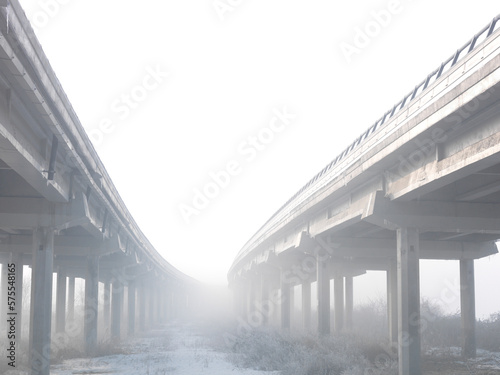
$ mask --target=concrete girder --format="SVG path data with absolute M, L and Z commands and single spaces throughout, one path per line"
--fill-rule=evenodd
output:
M 461 202 L 427 201 L 395 202 L 384 197 L 383 191 L 372 194 L 370 205 L 363 216 L 363 220 L 382 227 L 393 230 L 402 227 L 412 227 L 417 228 L 421 231 L 458 233 L 462 232 L 473 233 L 485 233 L 500 234 L 500 204 Z
M 398 174 L 389 176 L 386 193 L 392 199 L 400 201 L 410 201 L 457 181 L 464 177 L 478 172 L 498 163 L 499 161 L 498 155 L 500 151 L 500 126 L 497 122 L 490 125 L 497 127 L 496 134 L 484 134 L 483 139 L 477 141 L 482 131 L 490 131 L 484 127 L 492 117 L 498 118 L 498 109 L 491 105 L 489 111 L 485 111 L 479 115 L 486 118 L 480 126 L 476 117 L 475 125 L 471 125 L 468 119 L 471 144 L 461 145 L 456 150 L 450 135 L 443 136 L 448 141 L 440 145 L 440 158 L 415 168 L 402 176 Z M 463 201 L 476 199 L 491 193 L 489 191 L 498 191 L 496 186 L 492 185 L 459 195 L 458 200 Z M 427 150 L 417 150 L 417 153 L 426 154 Z M 460 130 L 464 129 L 467 125 L 461 123 Z M 447 126 L 440 125 L 441 131 Z M 411 162 L 405 161 L 411 166 Z
M 93 237 L 85 236 L 75 236 L 57 235 L 54 240 L 54 254 L 57 256 L 73 256 L 77 257 L 82 256 L 103 255 L 107 255 L 115 253 L 121 253 L 125 254 L 125 250 L 119 238 L 119 235 L 113 235 L 112 237 L 104 239 L 97 239 Z M 0 253 L 5 252 L 11 252 L 28 254 L 31 253 L 32 241 L 31 236 L 23 235 L 11 235 L 0 240 Z
M 0 200 L 1 213 L 0 218 L 0 227 L 20 229 L 30 229 L 43 226 L 47 227 L 51 226 L 54 230 L 59 231 L 77 226 L 83 226 L 97 238 L 103 238 L 103 234 L 97 225 L 95 219 L 90 216 L 86 197 L 82 193 L 75 199 L 71 200 L 67 203 L 56 203 L 50 202 L 42 198 L 18 197 L 1 197 Z
M 396 259 L 397 238 L 378 238 L 338 237 L 333 236 L 325 245 L 331 246 L 329 252 L 335 261 L 329 265 L 331 272 L 343 272 L 345 276 L 357 276 L 368 270 L 387 270 L 388 264 L 385 260 L 391 258 Z M 440 241 L 420 240 L 420 259 L 440 259 L 453 260 L 478 259 L 499 253 L 494 242 L 480 242 Z M 315 272 L 306 260 L 310 257 L 316 261 L 312 254 L 296 253 L 289 251 L 287 257 L 282 253 L 278 259 L 286 259 L 286 264 L 282 266 L 289 270 L 287 277 L 300 276 L 300 272 L 294 272 L 293 268 L 302 267 L 307 271 L 312 270 L 311 281 L 315 281 Z M 279 269 L 272 265 L 261 264 L 254 272 L 260 274 L 262 269 L 267 269 L 269 275 L 279 275 Z M 302 282 L 298 280 L 293 285 L 298 285 Z
M 498 253 L 498 251 L 494 242 L 483 242 L 479 243 L 452 241 L 429 241 L 425 240 L 420 242 L 420 259 L 446 259 L 450 260 L 471 259 L 477 259 Z M 333 237 L 331 241 L 333 243 L 331 252 L 333 257 L 350 257 L 355 259 L 359 257 L 370 258 L 395 258 L 397 242 L 396 238 L 355 238 Z

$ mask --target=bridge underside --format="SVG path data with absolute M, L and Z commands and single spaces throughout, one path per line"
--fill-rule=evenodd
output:
M 0 324 L 0 335 L 5 338 L 7 329 L 15 333 L 11 343 L 20 358 L 22 353 L 29 353 L 30 375 L 49 375 L 51 354 L 80 339 L 87 354 L 93 354 L 97 348 L 99 328 L 104 337 L 118 338 L 126 333 L 131 334 L 172 316 L 182 314 L 187 304 L 188 296 L 196 286 L 196 282 L 177 270 L 161 257 L 140 230 L 125 206 L 78 119 L 46 57 L 18 1 L 10 0 L 0 3 L 0 249 L 1 275 L 0 312 L 14 318 L 9 324 L 2 318 Z M 31 267 L 31 297 L 26 299 L 23 295 L 23 275 Z M 77 284 L 84 286 L 82 307 L 77 311 Z M 30 313 L 23 317 L 23 300 L 28 300 Z M 23 319 L 30 322 L 22 333 Z M 55 312 L 51 306 L 55 298 Z
M 312 180 L 260 229 L 235 260 L 228 276 L 235 293 L 235 308 L 238 313 L 248 316 L 270 301 L 274 309 L 281 311 L 281 328 L 290 329 L 290 315 L 293 310 L 293 290 L 300 285 L 302 292 L 302 327 L 307 330 L 311 328 L 311 283 L 318 284 L 317 329 L 320 334 L 329 334 L 330 328 L 331 304 L 334 311 L 333 327 L 337 331 L 352 327 L 353 278 L 371 269 L 387 272 L 387 297 L 390 344 L 398 348 L 399 375 L 420 374 L 420 259 L 459 260 L 463 345 L 463 356 L 472 357 L 476 355 L 475 325 L 474 260 L 498 253 L 495 242 L 500 238 L 500 40 L 497 32 L 477 51 L 473 52 L 396 114 L 394 108 L 387 123 L 375 131 L 370 130 Z M 330 300 L 330 286 L 333 278 L 333 304 Z M 268 298 L 275 295 L 274 290 L 281 290 L 281 297 Z

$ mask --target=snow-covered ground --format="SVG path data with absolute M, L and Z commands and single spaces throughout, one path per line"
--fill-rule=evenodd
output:
M 93 358 L 83 358 L 67 360 L 60 364 L 51 366 L 51 375 L 95 374 L 144 375 L 163 375 L 167 374 L 192 375 L 204 374 L 209 375 L 279 375 L 281 372 L 270 372 L 239 368 L 228 359 L 231 354 L 224 352 L 223 338 L 218 329 L 209 329 L 183 323 L 185 324 L 171 324 L 149 332 L 143 337 L 139 337 L 128 340 L 113 350 L 124 354 L 111 355 Z M 493 353 L 478 349 L 478 358 L 464 361 L 460 357 L 460 348 L 446 348 L 435 348 L 427 351 L 423 366 L 425 375 L 449 375 L 476 374 L 487 375 L 500 374 L 500 353 Z M 3 375 L 29 375 L 24 371 L 8 371 Z
M 124 347 L 127 354 L 114 355 L 89 359 L 77 359 L 67 360 L 62 363 L 51 367 L 51 375 L 96 374 L 145 375 L 183 374 L 190 375 L 205 374 L 210 375 L 243 374 L 248 375 L 279 374 L 275 372 L 266 372 L 237 368 L 226 359 L 227 353 L 218 352 L 212 349 L 208 338 L 198 333 L 195 327 L 186 325 L 169 325 L 160 330 L 150 332 L 147 337 L 134 339 L 127 342 Z
M 477 350 L 477 358 L 464 360 L 461 357 L 461 348 L 457 347 L 451 347 L 449 348 L 432 348 L 425 353 L 433 359 L 427 361 L 429 362 L 438 361 L 441 359 L 446 359 L 445 364 L 447 362 L 452 363 L 457 366 L 469 369 L 473 369 L 477 373 L 483 374 L 494 375 L 500 373 L 500 353 L 496 352 L 492 352 L 480 349 Z

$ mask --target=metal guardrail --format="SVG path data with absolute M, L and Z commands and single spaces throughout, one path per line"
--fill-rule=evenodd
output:
M 429 74 L 424 80 L 419 83 L 407 94 L 388 111 L 346 148 L 335 158 L 309 181 L 271 216 L 243 247 L 236 257 L 232 267 L 248 253 L 250 247 L 257 243 L 262 231 L 289 205 L 318 181 L 324 175 L 337 165 L 356 149 L 363 145 L 365 140 L 379 129 L 398 113 L 405 109 L 418 98 L 426 89 L 430 85 L 437 81 L 441 76 L 452 68 L 461 60 L 475 50 L 495 31 L 500 28 L 500 15 L 497 15 L 490 23 L 473 36 L 471 40 L 466 43 L 436 69 Z

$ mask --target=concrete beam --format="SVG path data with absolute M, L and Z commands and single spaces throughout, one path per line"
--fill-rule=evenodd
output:
M 15 197 L 0 197 L 0 205 L 1 209 L 0 222 L 0 227 L 8 227 L 28 229 L 39 226 L 51 226 L 56 230 L 66 229 L 71 227 L 89 224 L 93 224 L 94 220 L 90 218 L 88 207 L 85 196 L 80 194 L 77 199 L 70 200 L 68 203 L 53 203 L 41 198 Z
M 474 266 L 474 260 L 462 260 L 460 263 L 460 281 L 461 291 L 460 295 L 461 309 L 462 333 L 462 356 L 466 358 L 476 358 L 476 336 L 475 297 Z
M 398 302 L 398 345 L 399 375 L 421 375 L 420 318 L 420 299 L 419 276 L 419 235 L 417 230 L 413 228 L 402 228 L 397 230 L 397 240 Z
M 437 201 L 418 201 L 402 202 L 392 201 L 385 197 L 384 192 L 377 192 L 372 195 L 369 206 L 364 213 L 363 220 L 387 229 L 395 230 L 399 227 L 410 227 L 417 228 L 421 231 L 458 233 L 463 232 L 489 234 L 500 234 L 500 204 L 490 203 L 457 202 Z
M 347 237 L 331 236 L 325 244 L 329 249 L 329 253 L 332 257 L 339 258 L 345 257 L 352 258 L 360 258 L 385 259 L 389 257 L 395 258 L 396 254 L 397 238 L 369 238 Z M 446 259 L 450 260 L 469 259 L 477 259 L 495 254 L 498 252 L 497 248 L 494 242 L 478 242 L 442 241 L 424 240 L 420 242 L 420 259 Z
M 51 325 L 52 315 L 52 289 L 53 255 L 54 230 L 49 228 L 39 228 L 33 231 L 33 260 L 31 294 L 29 355 L 31 371 L 31 375 L 50 375 L 50 370 Z
M 449 141 L 441 145 L 441 149 L 445 149 L 445 157 L 415 168 L 409 173 L 402 176 L 396 176 L 393 181 L 388 181 L 386 193 L 393 199 L 409 201 L 453 183 L 498 163 L 497 157 L 500 150 L 500 134 L 498 130 L 498 107 L 494 105 L 487 108 L 483 108 L 482 113 L 469 117 L 475 121 L 465 121 L 460 126 L 461 131 L 467 130 L 470 134 L 464 134 L 460 137 L 448 137 Z M 458 198 L 472 199 L 476 196 L 484 196 L 487 192 L 473 191 Z M 454 99 L 462 106 L 465 102 L 462 94 Z M 443 125 L 450 126 L 453 120 L 446 125 L 446 121 L 440 124 L 441 130 Z M 498 89 L 497 92 L 488 101 L 498 98 Z M 480 103 L 486 105 L 484 98 Z M 482 86 L 484 81 L 477 84 Z M 472 90 L 468 90 L 473 95 Z
M 106 255 L 116 253 L 120 253 L 125 254 L 125 250 L 117 234 L 112 237 L 104 239 L 100 239 L 88 236 L 74 236 L 60 235 L 54 238 L 54 253 L 57 257 L 55 261 L 56 266 L 61 259 L 70 259 L 74 257 L 78 259 L 92 255 Z M 32 237 L 25 235 L 10 235 L 4 239 L 0 239 L 0 253 L 4 252 L 11 253 L 9 252 L 31 253 L 32 241 Z M 66 268 L 68 268 L 68 264 L 61 264 Z

